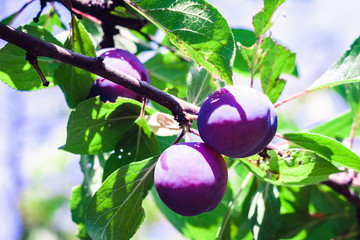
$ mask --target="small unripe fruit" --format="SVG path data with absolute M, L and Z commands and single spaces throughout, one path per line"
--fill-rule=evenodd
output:
M 199 133 L 203 141 L 216 151 L 227 156 L 237 158 L 247 157 L 256 154 L 266 147 L 271 141 L 275 135 L 277 128 L 277 115 L 273 106 L 267 96 L 252 88 L 241 86 L 232 86 L 219 89 L 213 93 L 205 100 L 200 109 L 197 122 Z
M 183 216 L 192 216 L 213 210 L 221 202 L 226 190 L 228 177 L 226 164 L 222 156 L 204 143 L 198 143 L 190 142 L 176 144 L 165 150 L 161 155 L 155 167 L 154 180 L 156 189 L 161 199 L 169 209 Z
M 104 58 L 104 63 L 109 65 L 120 71 L 132 76 L 139 80 L 146 81 L 144 82 L 150 83 L 149 77 L 145 67 L 136 56 L 129 52 L 124 50 L 113 48 L 106 48 L 98 51 L 97 56 Z M 98 77 L 95 81 L 91 89 L 88 97 L 91 98 L 100 95 L 101 101 L 106 102 L 106 101 L 115 102 L 118 97 L 124 97 L 134 99 L 141 101 L 142 97 L 131 91 L 119 85 L 101 77 Z

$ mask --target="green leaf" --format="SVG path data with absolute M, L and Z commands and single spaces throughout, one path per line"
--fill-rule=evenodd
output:
M 63 63 L 62 63 L 55 73 L 56 78 L 55 79 L 57 84 L 59 85 L 63 92 L 67 103 L 70 108 L 75 108 L 79 103 L 87 98 L 90 91 L 92 85 L 96 78 L 96 75 L 82 69 Z M 72 49 L 76 52 L 87 56 L 94 57 L 96 56 L 95 50 L 92 42 L 87 32 L 81 22 L 75 18 L 73 36 L 74 41 L 72 42 L 71 37 L 67 39 L 65 45 L 68 49 Z
M 272 25 L 271 19 L 275 11 L 285 0 L 264 0 L 264 9 L 255 15 L 253 19 L 253 24 L 255 31 L 256 36 L 258 37 L 265 34 L 265 33 Z
M 354 207 L 350 202 L 345 199 L 343 195 L 339 194 L 328 187 L 324 185 L 314 185 L 311 194 L 311 205 L 312 207 L 311 212 L 327 218 L 327 221 L 320 226 L 309 230 L 307 235 L 307 239 L 315 240 L 324 238 L 328 239 L 332 239 L 344 235 L 344 233 L 348 233 L 350 236 L 354 232 L 358 233 L 359 227 L 356 218 L 356 211 Z M 354 239 L 350 237 L 349 239 Z
M 270 37 L 266 37 L 261 45 L 263 52 L 266 53 L 262 63 L 260 75 L 261 80 L 262 84 L 262 88 L 265 94 L 268 95 L 272 103 L 276 102 L 285 86 L 285 80 L 279 78 L 282 73 L 293 73 L 296 65 L 295 62 L 296 54 L 292 53 L 287 49 L 283 46 L 274 42 Z
M 122 167 L 107 178 L 91 200 L 88 207 L 85 224 L 88 232 L 91 237 L 97 240 L 124 239 L 130 239 L 139 227 L 143 220 L 145 215 L 142 205 L 142 201 L 153 183 L 153 173 L 157 157 L 133 163 Z
M 263 90 L 268 92 L 268 95 L 274 98 L 281 93 L 285 81 L 279 78 L 280 74 L 284 73 L 289 74 L 295 77 L 298 77 L 295 61 L 295 53 L 292 53 L 286 48 L 280 44 L 275 42 L 272 38 L 268 37 L 263 40 L 259 50 L 258 47 L 257 39 L 254 33 L 251 31 L 243 29 L 232 29 L 236 41 L 238 46 L 234 66 L 234 70 L 238 73 L 246 76 L 250 76 L 252 67 L 254 61 L 258 61 L 254 69 L 254 74 L 256 75 L 261 67 L 262 71 L 260 77 L 262 81 Z
M 336 165 L 354 169 L 355 170 L 360 171 L 360 157 L 356 155 L 356 154 L 339 142 L 335 140 L 325 136 L 313 133 L 286 133 L 282 136 L 288 140 L 299 146 L 312 151 Z
M 255 240 L 262 239 L 260 240 L 272 239 L 280 226 L 280 204 L 279 193 L 276 187 L 268 183 L 263 183 L 258 190 L 258 192 L 254 195 L 252 203 L 249 212 L 249 216 L 251 227 Z
M 280 210 L 282 214 L 295 213 L 296 213 L 300 214 L 305 213 L 307 216 L 309 212 L 309 207 L 311 192 L 312 185 L 308 186 L 304 186 L 300 187 L 294 186 L 286 186 L 278 187 L 279 193 L 280 194 L 281 208 Z
M 318 183 L 327 180 L 329 175 L 335 173 L 339 172 L 338 168 L 325 159 L 310 151 L 302 149 L 290 149 L 284 153 L 284 157 L 279 156 L 276 151 L 268 151 L 269 159 L 249 159 L 251 160 L 241 159 L 249 168 L 252 171 L 263 180 L 276 185 L 295 185 L 299 186 Z
M 135 35 L 136 32 L 124 27 L 118 27 L 120 32 L 120 34 L 115 35 L 114 38 L 115 47 L 118 48 L 126 50 L 134 54 L 136 54 L 140 53 L 144 51 L 150 51 L 154 49 L 150 46 L 150 44 L 143 36 L 139 34 Z
M 207 97 L 218 88 L 214 82 L 214 81 L 211 74 L 205 69 L 204 68 L 200 69 L 192 67 L 189 72 L 187 79 L 187 101 L 196 105 L 200 106 Z
M 130 10 L 122 6 L 116 6 L 114 10 L 110 12 L 112 13 L 110 14 L 112 14 L 119 17 L 126 18 L 134 19 L 138 19 L 138 16 L 134 15 L 133 11 L 128 11 Z
M 232 84 L 232 68 L 235 55 L 235 48 L 234 39 L 230 28 L 224 18 L 217 9 L 204 0 L 191 0 L 187 1 L 167 0 L 162 1 L 150 0 L 138 0 L 134 1 L 126 0 L 124 1 L 166 33 L 175 46 L 196 62 L 224 80 L 227 84 Z
M 291 238 L 292 240 L 295 235 L 304 230 L 308 231 L 319 226 L 327 220 L 327 217 L 319 217 L 315 218 L 310 216 L 309 213 L 288 213 L 290 214 L 285 214 L 281 215 L 281 221 L 280 219 L 281 224 L 275 239 Z
M 248 30 L 244 29 L 232 29 L 232 32 L 234 36 L 235 41 L 239 46 L 246 47 L 250 47 L 254 45 L 257 39 L 253 31 Z M 245 60 L 240 50 L 242 48 L 236 48 L 236 55 L 234 63 L 234 71 L 237 73 L 242 74 L 246 76 L 250 76 L 250 72 L 249 69 L 248 64 Z
M 353 121 L 353 116 L 351 111 L 346 111 L 346 112 L 335 118 L 327 122 L 321 124 L 309 130 L 309 132 L 324 135 L 333 138 L 341 138 L 343 139 L 349 137 L 350 135 L 351 130 Z M 357 128 L 356 135 L 360 135 L 360 128 Z
M 313 91 L 324 88 L 332 87 L 343 84 L 360 82 L 360 37 L 354 41 L 349 50 L 345 52 L 345 54 L 333 65 L 318 79 L 308 88 L 308 91 Z
M 55 8 L 50 8 L 49 12 L 40 16 L 39 20 L 36 24 L 33 20 L 30 24 L 30 25 L 37 26 L 43 26 L 44 28 L 45 29 L 51 33 L 52 33 L 54 26 L 56 26 L 60 28 L 61 29 L 65 30 L 67 29 L 65 25 L 61 22 L 60 17 L 58 13 Z
M 83 18 L 81 21 L 81 22 L 88 33 L 92 36 L 95 41 L 97 46 L 99 45 L 99 44 L 103 39 L 103 37 L 104 33 L 102 28 L 101 25 L 98 24 L 86 18 Z
M 40 26 L 23 25 L 25 26 L 19 26 L 18 30 L 23 31 L 23 32 L 41 39 L 48 42 L 61 46 L 63 46 L 61 42 L 54 37 L 51 33 L 44 28 Z
M 175 135 L 171 136 L 156 136 L 159 144 L 160 150 L 160 152 L 163 152 L 164 151 L 174 143 L 177 138 L 177 136 Z M 180 142 L 184 142 L 182 141 L 184 140 L 180 141 Z
M 99 97 L 95 97 L 87 100 L 79 104 L 75 110 L 71 112 L 67 127 L 67 138 L 66 143 L 63 149 L 70 152 L 78 154 L 93 154 L 112 151 L 120 140 L 129 130 L 133 126 L 135 121 L 139 117 L 142 104 L 135 100 L 123 98 L 118 98 L 117 102 L 115 103 L 108 102 L 104 103 L 99 100 Z M 147 107 L 147 113 L 151 113 L 150 109 Z
M 71 196 L 69 201 L 72 219 L 79 227 L 79 231 L 77 235 L 80 239 L 91 239 L 87 233 L 85 226 L 85 221 L 86 211 L 89 203 L 94 193 L 91 190 L 92 184 L 92 180 L 94 173 L 94 156 L 90 155 L 82 155 L 80 159 L 80 163 L 81 169 L 84 175 L 84 179 L 82 184 L 73 188 Z
M 15 18 L 18 14 L 17 12 L 14 13 L 5 18 L 1 20 L 1 24 L 2 23 L 6 25 L 10 25 Z
M 169 89 L 176 87 L 179 91 L 178 96 L 182 98 L 186 98 L 186 81 L 187 75 L 192 64 L 189 62 L 181 60 L 180 58 L 173 53 L 170 52 L 165 54 L 157 54 L 146 62 L 144 64 L 149 74 L 150 79 L 152 85 L 162 90 Z
M 47 88 L 43 86 L 40 78 L 36 71 L 26 59 L 26 51 L 14 45 L 8 43 L 7 45 L 0 50 L 0 80 L 12 88 L 22 91 L 32 91 Z M 26 25 L 18 28 L 21 31 L 46 41 L 62 46 L 62 44 L 47 31 L 42 27 Z M 50 83 L 48 87 L 54 86 L 54 70 L 58 65 L 57 63 L 53 63 L 50 59 L 42 57 L 38 57 L 39 66 L 46 78 Z
M 356 119 L 357 115 L 359 114 L 360 108 L 360 83 L 352 83 L 354 84 L 349 84 L 345 85 L 345 86 L 347 90 L 347 101 L 352 111 L 353 118 Z
M 249 72 L 254 72 L 254 75 L 257 74 L 262 64 L 262 62 L 264 58 L 264 53 L 260 52 L 259 54 L 257 44 L 252 45 L 251 47 L 247 47 L 243 46 L 240 44 L 239 46 L 239 50 L 241 54 L 242 57 L 247 64 L 247 66 L 249 70 Z M 253 66 L 254 62 L 256 62 L 256 65 Z
M 103 175 L 103 181 L 113 172 L 119 168 L 125 165 L 151 157 L 155 155 L 160 154 L 158 141 L 155 135 L 149 127 L 146 122 L 144 118 L 138 118 L 134 123 L 132 127 L 126 132 L 117 145 L 115 152 L 111 154 L 105 165 Z

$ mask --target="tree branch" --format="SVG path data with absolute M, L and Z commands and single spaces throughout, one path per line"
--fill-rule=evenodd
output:
M 89 57 L 69 50 L 54 44 L 47 42 L 35 37 L 22 32 L 4 24 L 0 23 L 0 38 L 25 50 L 32 53 L 35 56 L 39 56 L 48 57 L 74 66 L 85 70 L 105 78 L 130 90 L 146 98 L 148 98 L 156 102 L 169 109 L 177 120 L 180 122 L 187 122 L 184 115 L 184 111 L 193 114 L 197 114 L 199 110 L 199 107 L 175 97 L 160 90 L 143 81 L 140 81 L 133 77 L 117 70 L 105 64 L 97 58 Z

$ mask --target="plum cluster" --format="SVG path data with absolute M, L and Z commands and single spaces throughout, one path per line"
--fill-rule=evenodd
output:
M 272 104 L 265 95 L 251 88 L 240 86 L 229 86 L 218 90 L 209 95 L 200 108 L 197 123 L 200 136 L 204 142 L 195 142 L 179 143 L 171 146 L 162 153 L 155 167 L 154 176 L 155 187 L 161 199 L 169 209 L 183 216 L 193 216 L 210 211 L 217 207 L 224 195 L 227 187 L 228 177 L 227 167 L 222 155 L 234 158 L 243 158 L 256 154 L 266 147 L 272 141 L 277 129 L 277 115 Z M 150 82 L 147 72 L 143 64 L 132 54 L 123 50 L 111 48 L 99 51 L 98 56 L 104 57 L 104 62 L 121 71 L 143 81 Z M 90 92 L 89 97 L 100 95 L 100 100 L 115 102 L 118 96 L 141 100 L 143 99 L 133 92 L 105 79 L 99 77 L 95 82 Z
M 277 115 L 272 104 L 265 95 L 251 88 L 237 86 L 222 88 L 214 92 L 205 100 L 200 109 L 197 122 L 200 136 L 205 143 L 184 143 L 173 145 L 162 153 L 156 165 L 154 179 L 157 192 L 164 203 L 173 211 L 183 216 L 192 216 L 213 210 L 219 204 L 223 197 L 227 186 L 227 170 L 225 162 L 221 154 L 235 158 L 242 158 L 256 154 L 266 147 L 272 141 L 277 129 Z

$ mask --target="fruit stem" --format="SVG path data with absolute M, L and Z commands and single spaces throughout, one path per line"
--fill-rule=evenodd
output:
M 193 128 L 191 128 L 190 127 L 189 132 L 194 134 L 198 136 L 200 136 L 199 131 Z
M 190 142 L 189 131 L 190 133 L 190 128 L 188 124 L 183 124 L 182 126 L 184 134 L 185 142 Z
M 235 204 L 239 197 L 242 191 L 248 184 L 253 175 L 252 172 L 249 172 L 246 176 L 241 185 L 239 190 L 236 194 L 231 202 L 229 202 L 228 206 L 228 210 L 221 225 L 221 226 L 218 231 L 216 237 L 217 240 L 219 240 L 223 239 L 223 235 L 232 213 L 235 207 Z
M 197 120 L 198 119 L 198 115 L 190 114 L 191 113 L 186 113 L 186 116 L 185 116 L 187 120 L 192 121 L 193 120 Z
M 174 145 L 180 142 L 182 138 L 183 138 L 185 133 L 184 130 L 185 129 L 182 129 L 179 135 L 176 140 L 171 144 Z

